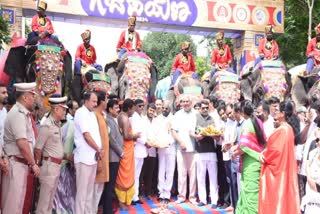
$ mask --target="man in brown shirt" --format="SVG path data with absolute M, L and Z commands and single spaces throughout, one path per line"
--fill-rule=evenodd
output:
M 39 137 L 36 144 L 35 149 L 35 158 L 38 163 L 41 159 L 42 155 L 42 164 L 39 178 L 40 184 L 40 194 L 36 212 L 37 214 L 52 213 L 53 200 L 56 190 L 58 183 L 60 172 L 61 163 L 64 155 L 61 132 L 61 121 L 64 117 L 65 119 L 66 111 L 68 108 L 66 104 L 67 100 L 67 97 L 52 97 L 48 99 L 51 106 L 51 110 L 44 123 L 40 126 L 39 131 Z
M 3 175 L 2 188 L 2 213 L 22 213 L 23 205 L 26 193 L 27 178 L 29 171 L 29 167 L 31 168 L 35 176 L 39 176 L 40 170 L 33 157 L 33 143 L 35 142 L 36 132 L 32 117 L 30 113 L 33 109 L 35 98 L 35 91 L 36 83 L 18 83 L 13 85 L 16 89 L 15 95 L 17 102 L 8 113 L 5 121 L 4 136 L 4 146 L 3 146 L 5 154 L 9 157 L 9 167 L 10 167 L 8 175 Z

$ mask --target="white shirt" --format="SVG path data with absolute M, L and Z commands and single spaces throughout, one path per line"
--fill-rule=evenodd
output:
M 273 132 L 275 128 L 274 127 L 274 120 L 270 115 L 267 120 L 263 123 L 264 130 L 267 140 L 269 137 Z
M 215 128 L 221 131 L 225 131 L 223 129 L 225 125 L 225 122 L 221 120 L 221 119 L 216 109 L 214 111 L 209 113 L 209 115 L 213 118 L 214 122 L 214 124 Z M 222 141 L 216 141 L 216 145 L 222 145 Z
M 134 152 L 134 156 L 137 158 L 144 158 L 148 156 L 148 151 L 145 145 L 147 137 L 146 134 L 146 120 L 144 116 L 140 115 L 136 112 L 134 112 L 134 113 L 130 118 L 132 128 L 132 132 L 135 133 L 141 132 L 141 137 L 137 139 L 136 139 L 135 143 Z
M 154 134 L 153 126 L 154 120 L 153 122 L 154 118 L 151 122 L 147 116 L 145 117 L 146 123 L 146 133 L 147 139 L 152 139 Z M 148 156 L 151 157 L 156 157 L 157 151 L 156 153 L 156 148 L 152 147 L 147 149 L 148 151 Z
M 0 111 L 0 144 L 3 145 L 4 143 L 3 139 L 4 133 L 4 125 L 7 114 L 7 112 L 5 108 L 3 107 Z
M 83 163 L 89 165 L 93 165 L 97 163 L 95 157 L 96 152 L 86 141 L 83 135 L 85 132 L 89 132 L 91 136 L 99 148 L 102 146 L 98 122 L 96 116 L 94 112 L 90 112 L 84 105 L 76 111 L 74 118 L 74 138 L 76 149 L 75 147 L 74 154 L 74 162 L 77 163 Z
M 225 126 L 224 139 L 222 145 L 224 145 L 230 143 L 234 143 L 236 141 L 237 133 L 236 128 L 237 130 L 237 121 L 234 121 L 228 118 L 226 123 Z M 231 147 L 228 151 L 224 152 L 223 153 L 223 159 L 224 161 L 228 161 L 231 160 Z
M 169 128 L 171 127 L 173 116 L 172 114 L 171 114 L 166 117 L 165 117 L 162 115 L 157 116 L 153 123 L 153 129 L 155 132 L 155 136 L 156 140 L 158 140 L 164 142 L 168 144 L 168 147 L 166 148 L 158 148 L 158 151 L 159 155 L 166 154 L 176 155 L 176 146 L 175 141 L 171 134 L 171 130 Z
M 185 144 L 186 148 L 185 152 L 193 152 L 195 151 L 194 144 L 194 140 L 190 135 L 190 131 L 194 132 L 196 125 L 196 116 L 194 111 L 190 109 L 190 112 L 186 112 L 184 111 L 186 110 L 182 109 L 175 113 L 172 124 L 172 129 L 176 131 L 179 137 L 184 144 Z M 178 143 L 178 150 L 182 150 L 181 149 Z

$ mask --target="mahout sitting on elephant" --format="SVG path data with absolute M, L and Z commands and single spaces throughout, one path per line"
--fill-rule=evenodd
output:
M 59 94 L 63 95 L 68 84 L 68 79 L 71 79 L 72 69 L 72 60 L 70 55 L 68 52 L 61 48 L 61 44 L 47 37 L 38 41 L 37 45 L 27 46 L 19 46 L 10 49 L 6 62 L 4 70 L 10 77 L 10 86 L 14 83 L 29 82 L 36 82 L 37 84 L 36 90 L 39 96 L 36 99 L 36 103 L 40 109 L 42 115 L 49 110 L 48 98 L 53 94 Z

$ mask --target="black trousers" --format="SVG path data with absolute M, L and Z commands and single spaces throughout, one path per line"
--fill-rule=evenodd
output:
M 115 186 L 115 182 L 117 177 L 119 166 L 119 162 L 110 162 L 109 165 L 109 182 L 107 182 L 105 183 L 105 187 L 103 191 L 102 197 L 103 199 L 102 203 L 103 209 L 103 214 L 114 214 L 113 210 L 112 209 L 112 204 L 113 194 Z
M 231 166 L 231 160 L 227 161 L 224 161 L 225 165 L 226 175 L 228 183 L 230 188 L 229 189 L 229 193 L 231 197 L 231 202 L 234 209 L 236 208 L 236 206 L 238 199 L 238 194 L 237 177 L 237 173 L 233 172 L 232 173 Z
M 217 204 L 221 205 L 225 204 L 225 203 L 229 205 L 230 204 L 230 200 L 229 187 L 227 180 L 226 172 L 224 164 L 222 150 L 221 152 L 222 147 L 221 145 L 217 145 L 216 147 L 216 151 L 218 163 L 218 184 L 219 188 L 218 195 L 218 202 Z M 212 203 L 214 203 L 213 201 Z
M 150 196 L 153 195 L 154 192 L 152 188 L 153 187 L 152 182 L 154 177 L 154 173 L 156 161 L 156 157 L 151 157 L 149 156 L 144 159 L 144 161 L 142 171 L 140 177 L 140 178 L 142 177 L 144 185 L 144 192 L 146 196 Z

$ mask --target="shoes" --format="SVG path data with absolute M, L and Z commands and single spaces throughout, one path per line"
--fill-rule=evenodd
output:
M 196 205 L 199 207 L 206 205 L 202 202 L 200 202 Z
M 198 205 L 198 203 L 196 199 L 197 198 L 193 198 L 188 200 L 194 205 Z
M 152 200 L 152 197 L 149 195 L 148 194 L 145 198 L 148 200 Z
M 213 209 L 217 209 L 219 207 L 215 204 L 212 204 L 211 207 Z
M 223 204 L 221 204 L 217 206 L 219 209 L 227 209 L 225 208 L 229 207 L 229 205 L 225 203 Z
M 136 200 L 138 201 L 132 201 L 131 204 L 132 205 L 134 206 L 138 204 L 142 204 L 144 203 L 140 200 Z
M 185 202 L 186 201 L 182 199 L 178 199 L 174 202 L 177 204 L 180 204 Z

